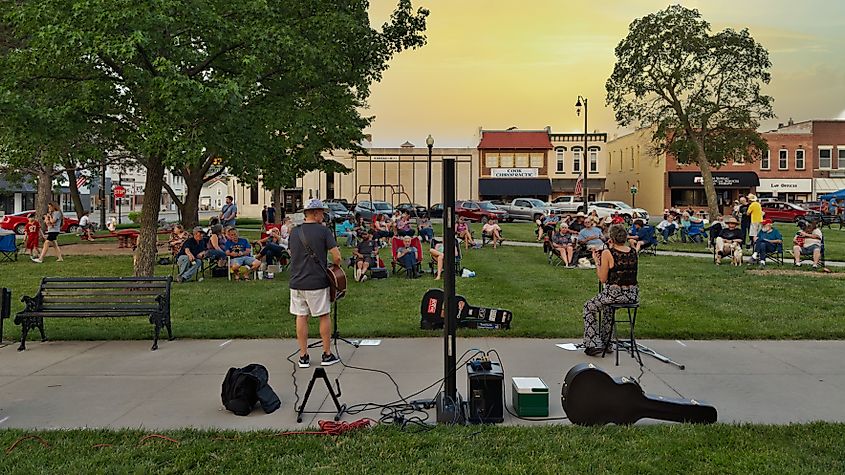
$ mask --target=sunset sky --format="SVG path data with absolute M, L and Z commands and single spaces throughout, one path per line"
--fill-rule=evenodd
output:
M 415 0 L 414 5 L 429 8 L 428 44 L 419 50 L 400 53 L 392 62 L 381 83 L 374 85 L 367 113 L 377 117 L 370 131 L 375 146 L 398 146 L 406 140 L 420 146 L 430 132 L 436 140 L 436 146 L 476 146 L 477 128 L 502 129 L 513 126 L 525 129 L 539 129 L 549 124 L 555 132 L 582 132 L 584 120 L 575 115 L 574 104 L 579 93 L 590 99 L 589 128 L 620 134 L 610 109 L 604 106 L 604 85 L 614 66 L 614 49 L 634 19 L 666 7 L 670 2 L 647 0 L 618 1 L 556 0 Z M 683 2 L 686 7 L 698 8 L 714 30 L 748 28 L 754 38 L 770 51 L 773 81 L 764 91 L 774 97 L 778 119 L 763 125 L 767 130 L 791 117 L 798 121 L 814 118 L 845 118 L 845 2 L 812 0 L 802 2 L 782 0 L 709 0 Z M 371 18 L 374 25 L 382 25 L 395 5 L 395 0 L 371 0 Z

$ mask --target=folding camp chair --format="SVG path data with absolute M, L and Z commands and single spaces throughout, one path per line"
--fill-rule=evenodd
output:
M 410 270 L 418 274 L 422 274 L 422 245 L 419 237 L 412 237 L 411 244 L 416 250 L 416 263 L 414 269 L 405 269 L 397 257 L 398 250 L 402 247 L 404 247 L 403 239 L 399 237 L 393 237 L 391 241 L 391 250 L 392 258 L 391 262 L 392 272 L 395 276 L 397 269 L 406 271 L 406 273 Z
M 691 222 L 689 228 L 684 231 L 682 229 L 682 241 L 686 241 L 688 239 L 690 242 L 697 243 L 705 242 L 707 239 L 707 232 L 705 231 L 703 222 Z
M 770 252 L 766 252 L 765 257 L 766 261 L 770 260 L 775 262 L 780 265 L 784 265 L 784 251 L 782 243 L 776 245 L 775 250 Z
M 8 261 L 10 262 L 18 260 L 19 244 L 17 241 L 15 234 L 5 234 L 0 236 L 0 261 Z
M 457 276 L 463 272 L 462 261 L 461 241 L 458 239 L 456 239 L 455 260 L 455 270 Z M 432 255 L 429 261 L 429 268 L 431 273 L 435 275 L 437 267 L 437 262 Z M 441 239 L 434 238 L 431 243 L 431 248 L 436 248 L 437 245 L 441 243 Z
M 646 245 L 640 249 L 640 255 L 647 254 L 656 256 L 657 249 L 659 241 L 656 235 L 656 230 L 652 225 L 647 225 L 643 227 L 644 231 L 650 235 L 652 239 L 651 243 Z

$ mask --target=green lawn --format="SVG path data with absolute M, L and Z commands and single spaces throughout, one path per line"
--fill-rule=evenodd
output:
M 758 275 L 747 267 L 715 266 L 706 260 L 682 257 L 642 256 L 640 270 L 642 306 L 638 323 L 639 337 L 705 339 L 725 338 L 746 339 L 791 338 L 836 339 L 845 337 L 845 313 L 841 305 L 843 280 L 805 270 L 789 275 Z M 597 282 L 594 271 L 551 267 L 539 248 L 508 247 L 471 250 L 464 254 L 464 266 L 478 273 L 476 278 L 458 280 L 457 289 L 474 305 L 506 308 L 515 313 L 511 331 L 460 330 L 463 335 L 542 337 L 578 337 L 582 331 L 582 308 L 584 301 L 596 294 Z M 288 309 L 287 273 L 272 281 L 236 282 L 209 278 L 200 283 L 174 284 L 172 301 L 174 329 L 179 338 L 226 338 L 293 337 L 294 327 Z M 421 294 L 439 284 L 427 275 L 420 279 L 393 278 L 350 284 L 349 295 L 339 303 L 340 327 L 345 336 L 426 336 L 435 334 L 418 329 Z M 69 256 L 63 264 L 49 258 L 40 266 L 23 258 L 18 263 L 0 263 L 0 284 L 14 291 L 13 312 L 21 310 L 20 295 L 34 295 L 42 276 L 118 276 L 131 274 L 131 257 Z M 141 317 L 111 321 L 80 319 L 46 321 L 47 334 L 54 339 L 146 339 L 151 333 L 150 326 Z M 7 324 L 6 337 L 18 338 L 19 327 Z M 157 268 L 162 275 L 170 272 L 170 265 Z
M 37 440 L 26 440 L 0 459 L 0 472 L 14 474 L 59 473 L 242 473 L 247 466 L 249 473 L 398 473 L 611 473 L 634 474 L 700 473 L 811 473 L 828 474 L 845 472 L 845 424 L 816 423 L 782 426 L 734 425 L 664 425 L 588 428 L 568 426 L 524 427 L 477 426 L 473 427 L 441 427 L 425 432 L 378 428 L 335 437 L 307 435 L 282 436 L 272 432 L 213 432 L 186 430 L 163 433 L 179 443 L 156 438 L 138 443 L 148 433 L 135 430 L 0 431 L 0 446 L 7 449 L 21 436 L 35 434 L 50 445 L 44 448 Z

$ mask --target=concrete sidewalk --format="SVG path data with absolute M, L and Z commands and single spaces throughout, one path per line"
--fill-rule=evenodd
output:
M 308 415 L 302 424 L 296 424 L 292 367 L 284 358 L 297 350 L 294 340 L 179 340 L 162 343 L 159 350 L 151 353 L 148 341 L 72 342 L 32 342 L 26 352 L 16 352 L 16 343 L 0 349 L 0 428 L 64 428 L 87 427 L 167 429 L 189 427 L 231 429 L 295 429 L 313 425 L 320 419 L 331 419 L 331 415 Z M 844 341 L 686 341 L 648 340 L 640 342 L 687 366 L 685 372 L 644 355 L 643 389 L 653 394 L 694 398 L 716 405 L 721 422 L 787 423 L 820 420 L 845 422 L 845 368 L 841 363 L 845 354 Z M 458 340 L 459 354 L 469 349 L 496 349 L 504 360 L 506 399 L 510 405 L 510 378 L 514 376 L 540 376 L 550 388 L 550 416 L 563 416 L 560 398 L 562 379 L 568 369 L 579 362 L 593 362 L 615 376 L 639 376 L 639 369 L 627 354 L 620 355 L 621 367 L 614 366 L 614 357 L 590 358 L 581 352 L 567 351 L 554 346 L 567 340 L 504 338 L 475 338 Z M 437 338 L 383 339 L 381 345 L 356 348 L 340 343 L 340 355 L 346 364 L 391 372 L 405 397 L 426 387 L 442 377 L 442 340 Z M 229 366 L 242 366 L 256 361 L 268 367 L 271 384 L 282 400 L 282 409 L 268 416 L 258 409 L 249 417 L 237 417 L 222 408 L 220 398 L 221 382 Z M 347 368 L 339 364 L 326 369 L 332 379 L 340 379 L 341 401 L 349 405 L 367 402 L 389 403 L 399 398 L 390 380 L 382 374 Z M 325 387 L 316 385 L 307 410 L 330 410 Z M 314 367 L 294 372 L 302 398 Z M 461 367 L 457 374 L 459 392 L 466 396 L 466 371 Z M 343 418 L 348 421 L 367 416 L 378 418 L 377 410 Z M 541 424 L 514 419 L 506 414 L 506 424 Z M 413 398 L 434 397 L 438 385 Z M 312 360 L 319 360 L 319 350 L 311 350 Z

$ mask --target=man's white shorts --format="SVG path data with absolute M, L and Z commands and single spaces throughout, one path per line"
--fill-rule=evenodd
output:
M 329 288 L 314 290 L 302 290 L 290 289 L 290 313 L 299 316 L 322 316 L 330 313 L 330 307 Z
M 750 226 L 749 231 L 749 235 L 753 237 L 757 237 L 761 228 L 761 223 L 751 223 Z

